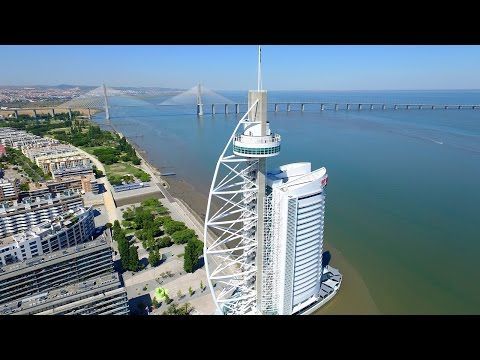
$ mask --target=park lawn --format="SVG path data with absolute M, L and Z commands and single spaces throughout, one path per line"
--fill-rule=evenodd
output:
M 81 149 L 92 155 L 94 155 L 94 151 L 98 149 L 109 148 L 111 147 L 105 146 L 96 146 L 90 147 L 80 146 Z
M 123 176 L 129 174 L 139 179 L 141 175 L 142 174 L 146 174 L 144 171 L 130 164 L 123 162 L 120 162 L 109 165 L 104 165 L 105 167 L 107 177 L 110 176 Z
M 61 128 L 58 128 L 52 129 L 48 131 L 48 134 L 53 134 L 59 132 L 65 132 L 69 133 L 71 129 L 69 128 L 71 127 L 65 127 Z

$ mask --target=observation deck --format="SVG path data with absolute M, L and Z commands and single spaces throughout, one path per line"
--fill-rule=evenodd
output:
M 233 143 L 233 151 L 235 155 L 246 157 L 259 158 L 263 158 L 275 156 L 279 154 L 280 150 L 281 136 L 278 134 L 273 134 L 265 136 L 254 136 L 248 135 L 240 134 L 235 136 Z

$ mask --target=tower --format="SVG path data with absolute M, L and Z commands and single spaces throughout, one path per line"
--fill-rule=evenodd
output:
M 239 121 L 217 163 L 209 195 L 207 209 L 204 234 L 205 241 L 204 256 L 210 288 L 218 310 L 225 314 L 261 314 L 261 308 L 264 248 L 264 210 L 266 175 L 266 158 L 279 155 L 281 136 L 271 132 L 267 118 L 267 92 L 259 88 L 248 92 L 248 111 Z M 260 49 L 259 51 L 259 68 L 260 66 Z
M 109 112 L 109 108 L 107 94 L 107 90 L 105 84 L 103 84 L 104 103 L 105 107 L 105 118 L 107 122 L 108 123 L 109 123 L 110 117 Z
M 267 92 L 261 89 L 261 51 L 259 47 L 258 89 L 248 91 L 248 110 L 238 123 L 217 162 L 209 194 L 204 229 L 204 258 L 210 290 L 219 314 L 294 314 L 312 312 L 334 296 L 340 285 L 341 276 L 336 269 L 323 267 L 322 261 L 325 196 L 324 188 L 328 179 L 325 167 L 311 172 L 311 163 L 298 163 L 286 165 L 267 173 L 266 168 L 268 158 L 278 155 L 280 151 L 281 137 L 271 131 L 267 116 Z
M 197 89 L 197 115 L 202 116 L 203 116 L 203 104 L 201 94 L 201 84 L 198 84 Z

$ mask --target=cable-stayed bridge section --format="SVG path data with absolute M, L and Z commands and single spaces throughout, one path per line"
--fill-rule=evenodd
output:
M 169 107 L 188 108 L 195 108 L 198 116 L 221 113 L 227 114 L 231 113 L 236 114 L 247 110 L 247 103 L 243 101 L 234 101 L 200 84 L 196 85 L 189 89 L 185 90 L 168 89 L 151 87 L 139 88 L 128 87 L 120 88 L 109 87 L 104 84 L 62 104 L 48 108 L 44 107 L 10 108 L 16 118 L 19 110 L 29 110 L 37 118 L 37 111 L 48 109 L 51 114 L 55 116 L 55 111 L 66 111 L 71 115 L 74 110 L 85 110 L 89 119 L 92 117 L 92 110 L 105 112 L 106 123 L 111 124 L 110 120 L 112 113 L 111 109 L 130 107 L 154 107 L 160 109 Z M 460 110 L 465 109 L 480 110 L 480 103 L 470 104 L 424 103 L 419 102 L 411 103 L 400 101 L 395 102 L 389 101 L 347 101 L 338 99 L 334 101 L 272 101 L 268 111 L 274 112 L 311 111 L 366 111 L 433 110 Z

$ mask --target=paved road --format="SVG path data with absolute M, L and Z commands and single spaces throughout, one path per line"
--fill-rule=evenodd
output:
M 81 152 L 87 156 L 95 165 L 95 166 L 105 174 L 105 176 L 97 180 L 101 183 L 103 183 L 106 191 L 103 194 L 104 203 L 109 217 L 110 223 L 111 221 L 112 225 L 115 220 L 120 220 L 117 215 L 116 207 L 114 199 L 112 193 L 112 188 L 106 176 L 105 166 L 100 162 L 97 158 L 83 150 L 79 148 L 76 148 Z

